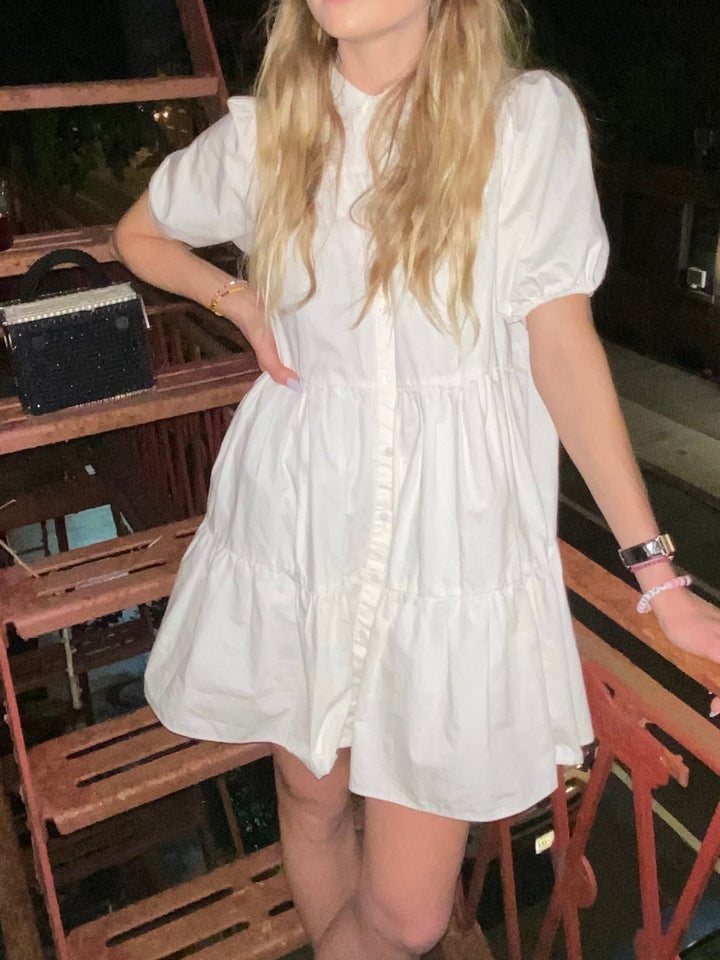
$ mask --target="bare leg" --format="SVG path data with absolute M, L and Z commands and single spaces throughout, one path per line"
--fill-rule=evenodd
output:
M 316 960 L 410 960 L 430 950 L 443 934 L 451 913 L 456 882 L 465 848 L 468 825 L 464 822 L 417 811 L 383 801 L 367 799 L 365 803 L 365 829 L 360 883 L 356 891 L 330 925 L 316 949 Z
M 360 862 L 359 846 L 348 785 L 349 765 L 349 750 L 341 750 L 332 771 L 325 777 L 318 779 L 294 756 L 282 748 L 275 747 L 274 757 L 284 865 L 293 893 L 294 900 L 312 944 L 316 946 L 330 922 L 350 898 L 358 883 Z

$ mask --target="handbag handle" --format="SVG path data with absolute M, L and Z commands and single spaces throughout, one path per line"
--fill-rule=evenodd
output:
M 19 294 L 21 302 L 28 302 L 36 299 L 38 288 L 47 275 L 57 266 L 65 264 L 73 264 L 84 269 L 88 275 L 94 288 L 107 286 L 109 281 L 103 267 L 94 257 L 82 250 L 67 248 L 51 251 L 36 261 L 26 272 L 21 281 Z

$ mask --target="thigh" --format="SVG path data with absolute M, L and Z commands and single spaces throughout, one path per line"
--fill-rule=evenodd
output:
M 441 934 L 451 913 L 457 881 L 466 845 L 468 826 L 467 822 L 418 811 L 385 801 L 366 799 L 361 895 L 368 899 L 368 908 L 384 912 L 391 924 L 415 926 L 419 923 Z
M 279 803 L 301 810 L 310 817 L 314 816 L 320 819 L 331 819 L 342 814 L 350 802 L 349 780 L 350 758 L 350 749 L 340 749 L 335 763 L 329 774 L 320 778 L 316 777 L 298 758 L 284 748 L 275 745 L 273 752 L 276 784 Z

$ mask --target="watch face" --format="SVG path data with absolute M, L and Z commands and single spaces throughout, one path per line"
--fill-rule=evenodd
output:
M 662 534 L 652 540 L 620 550 L 619 555 L 624 565 L 629 568 L 659 557 L 673 557 L 675 553 L 675 546 L 670 534 Z

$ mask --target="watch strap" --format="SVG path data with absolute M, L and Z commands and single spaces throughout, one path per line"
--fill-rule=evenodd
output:
M 629 569 L 653 559 L 666 558 L 671 559 L 675 554 L 675 545 L 671 536 L 665 532 L 650 540 L 618 551 L 620 558 L 625 567 Z

